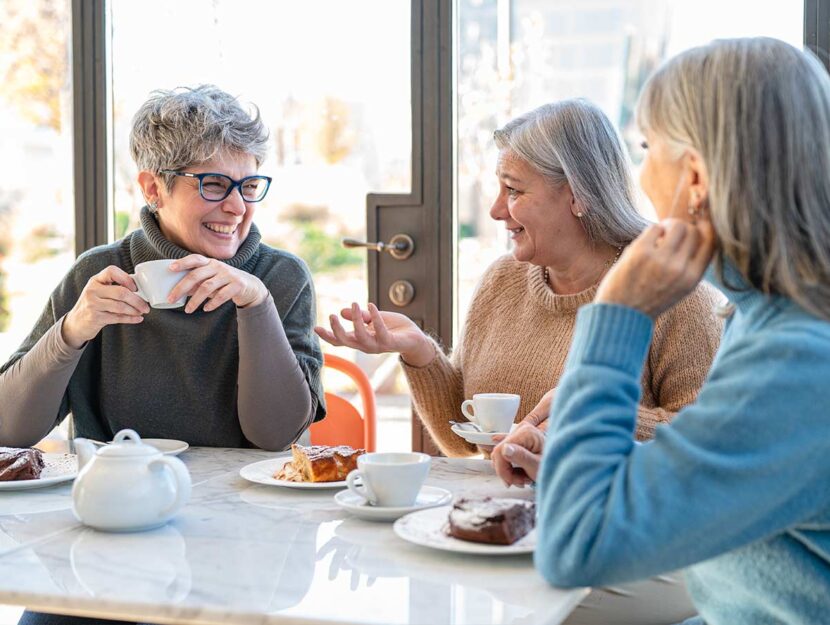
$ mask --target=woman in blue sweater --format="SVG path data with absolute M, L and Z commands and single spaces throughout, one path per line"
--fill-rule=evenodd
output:
M 650 78 L 638 103 L 638 120 L 649 148 L 640 181 L 662 220 L 634 241 L 602 283 L 593 304 L 580 310 L 565 372 L 552 407 L 546 440 L 533 426 L 522 427 L 493 452 L 497 471 L 510 484 L 538 481 L 539 537 L 535 561 L 541 573 L 556 586 L 594 586 L 636 580 L 683 567 L 701 621 L 711 625 L 813 624 L 830 622 L 830 123 L 830 77 L 814 57 L 775 39 L 722 40 L 673 57 Z M 671 425 L 658 427 L 653 441 L 636 446 L 633 436 L 641 372 L 655 317 L 687 294 L 705 275 L 730 299 L 722 344 L 697 402 L 681 411 Z

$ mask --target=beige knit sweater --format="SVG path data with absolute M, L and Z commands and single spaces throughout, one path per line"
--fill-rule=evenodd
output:
M 577 294 L 557 295 L 545 283 L 542 268 L 504 256 L 488 268 L 474 295 L 459 343 L 451 359 L 436 347 L 436 358 L 423 368 L 403 364 L 417 412 L 441 451 L 450 456 L 471 455 L 479 451 L 450 430 L 449 420 L 466 421 L 460 411 L 461 402 L 477 393 L 505 392 L 521 394 L 521 404 L 516 420 L 521 420 L 560 379 L 573 333 L 577 308 L 594 300 L 597 285 Z M 721 299 L 714 287 L 701 283 L 692 294 L 657 319 L 644 371 L 636 435 L 638 439 L 652 438 L 657 423 L 667 423 L 679 409 L 693 401 L 703 383 L 719 343 L 722 325 L 714 310 Z

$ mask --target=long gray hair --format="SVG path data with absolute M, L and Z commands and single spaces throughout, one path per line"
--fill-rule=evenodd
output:
M 156 90 L 134 115 L 130 141 L 131 154 L 139 170 L 147 170 L 159 175 L 169 190 L 176 177 L 170 174 L 159 174 L 162 169 L 176 170 L 208 161 L 224 151 L 252 155 L 258 168 L 267 155 L 268 132 L 255 106 L 253 116 L 245 110 L 235 97 L 212 85 L 201 85 L 194 88 L 179 88 L 175 90 Z
M 493 133 L 497 148 L 510 150 L 537 170 L 555 186 L 568 184 L 583 215 L 581 221 L 591 243 L 602 242 L 617 247 L 628 245 L 649 223 L 637 210 L 630 160 L 618 134 L 605 114 L 594 104 L 584 99 L 570 99 L 544 105 L 511 121 Z
M 765 293 L 787 296 L 812 313 L 830 320 L 830 77 L 814 56 L 772 38 L 720 40 L 679 54 L 657 70 L 645 85 L 637 107 L 638 124 L 674 145 L 679 155 L 690 146 L 702 155 L 709 177 L 709 211 L 719 244 L 716 265 L 723 279 L 724 259 L 728 259 L 751 286 Z

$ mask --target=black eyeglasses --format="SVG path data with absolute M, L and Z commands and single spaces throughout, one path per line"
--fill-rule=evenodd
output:
M 161 170 L 161 173 L 198 179 L 199 183 L 199 192 L 202 198 L 208 201 L 215 202 L 221 201 L 227 198 L 235 188 L 239 189 L 240 194 L 245 202 L 260 202 L 268 192 L 272 178 L 267 176 L 259 175 L 248 176 L 237 181 L 226 175 L 218 173 L 194 173 L 171 170 Z

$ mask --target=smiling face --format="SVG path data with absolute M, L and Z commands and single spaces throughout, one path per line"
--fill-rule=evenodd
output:
M 142 172 L 138 178 L 148 199 L 157 198 L 160 229 L 167 239 L 190 252 L 217 259 L 228 259 L 233 257 L 249 234 L 256 204 L 244 202 L 236 187 L 225 200 L 217 202 L 208 201 L 202 198 L 199 192 L 199 180 L 177 176 L 169 192 L 156 182 L 147 184 L 149 172 Z M 189 173 L 222 173 L 236 180 L 258 173 L 254 156 L 238 153 L 224 153 L 204 163 L 184 168 Z
M 587 236 L 576 215 L 577 209 L 573 201 L 573 195 L 567 183 L 557 188 L 530 165 L 510 150 L 502 149 L 499 153 L 496 174 L 499 180 L 499 193 L 490 210 L 490 215 L 494 220 L 503 221 L 514 244 L 513 255 L 517 260 L 543 266 L 553 266 L 567 264 L 569 258 L 573 258 L 575 251 L 587 247 Z

